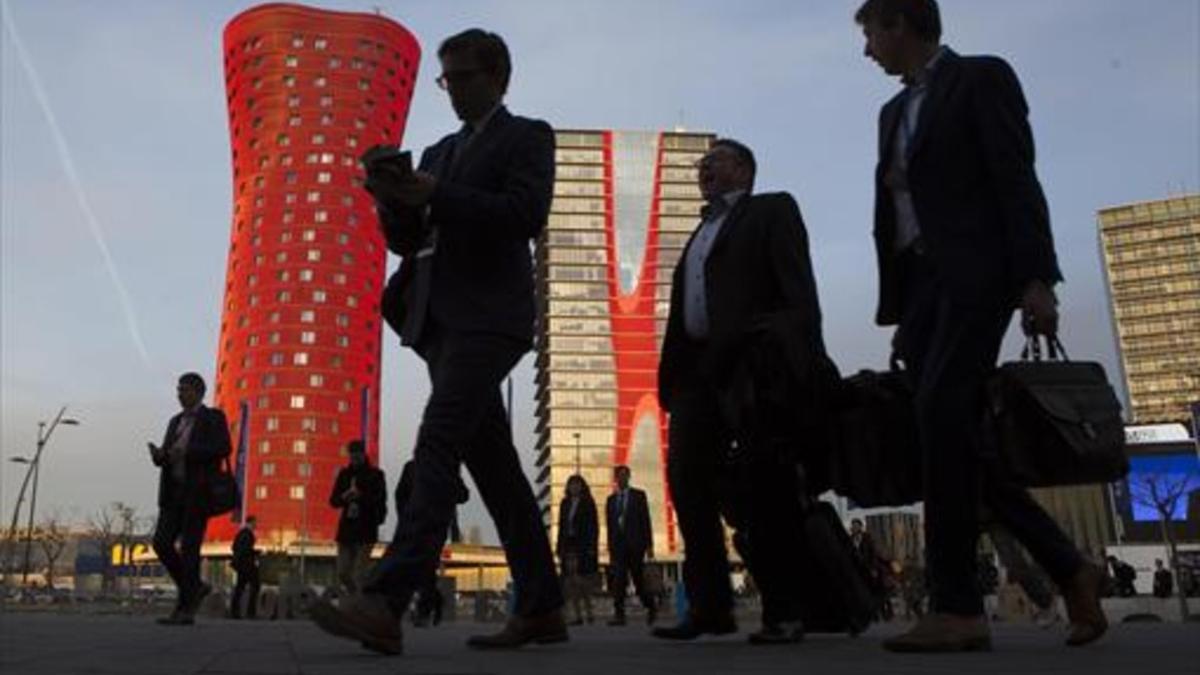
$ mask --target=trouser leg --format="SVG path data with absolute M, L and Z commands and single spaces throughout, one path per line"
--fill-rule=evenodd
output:
M 723 614 L 731 611 L 733 602 L 728 560 L 720 512 L 719 463 L 730 437 L 720 422 L 720 413 L 714 396 L 701 386 L 682 388 L 673 395 L 669 434 L 668 481 L 685 546 L 683 573 L 685 588 L 691 611 L 698 614 Z

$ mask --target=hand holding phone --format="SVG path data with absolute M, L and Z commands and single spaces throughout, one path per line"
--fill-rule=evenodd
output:
M 386 171 L 392 173 L 401 180 L 406 180 L 412 176 L 413 168 L 411 152 L 402 150 L 398 146 L 382 144 L 371 147 L 360 158 L 365 170 L 369 173 Z

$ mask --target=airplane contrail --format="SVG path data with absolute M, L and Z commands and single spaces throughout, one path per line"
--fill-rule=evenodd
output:
M 36 99 L 46 119 L 60 161 L 69 184 L 100 253 L 116 291 L 131 337 L 144 364 L 148 369 L 152 368 L 151 360 L 136 319 L 132 302 L 113 261 L 103 230 L 82 187 L 64 136 L 51 107 L 44 88 L 14 24 L 7 0 L 0 0 L 0 13 L 19 62 L 29 81 Z

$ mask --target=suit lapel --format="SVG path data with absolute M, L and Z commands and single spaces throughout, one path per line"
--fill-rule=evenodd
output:
M 478 136 L 469 142 L 461 134 L 456 140 L 458 147 L 453 159 L 450 173 L 451 177 L 460 177 L 475 158 L 486 155 L 485 149 L 494 144 L 502 129 L 511 117 L 506 108 L 502 105 L 496 111 Z
M 169 422 L 163 449 L 167 449 L 173 446 L 177 438 L 179 424 L 182 417 L 179 413 L 178 415 L 173 416 Z
M 889 167 L 895 146 L 895 135 L 899 127 L 900 114 L 904 107 L 905 96 L 901 92 L 887 103 L 882 111 L 879 132 L 879 148 L 880 168 Z
M 953 51 L 947 48 L 941 57 L 941 61 L 935 65 L 932 77 L 918 116 L 917 125 L 912 138 L 907 147 L 907 154 L 910 159 L 919 151 L 953 83 L 958 57 Z
M 749 192 L 741 196 L 729 211 L 710 249 L 706 262 L 706 268 L 720 250 L 740 221 L 745 214 L 752 196 Z

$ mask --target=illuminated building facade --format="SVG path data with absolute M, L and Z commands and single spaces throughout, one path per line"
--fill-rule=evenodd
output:
M 1191 422 L 1190 404 L 1200 401 L 1200 195 L 1193 195 L 1101 209 L 1098 218 L 1111 307 L 1130 407 L 1131 421 L 1138 424 Z
M 333 12 L 286 4 L 267 4 L 247 10 L 231 20 L 224 31 L 224 65 L 232 151 L 234 203 L 214 397 L 231 421 L 235 443 L 239 439 L 242 409 L 247 410 L 246 511 L 257 516 L 260 541 L 267 546 L 288 545 L 295 540 L 326 541 L 333 539 L 338 515 L 326 502 L 338 468 L 345 464 L 344 446 L 352 439 L 365 438 L 372 461 L 377 464 L 381 338 L 379 299 L 385 275 L 386 246 L 376 224 L 372 201 L 363 190 L 359 155 L 374 143 L 401 141 L 420 57 L 418 41 L 403 26 L 376 14 Z M 209 539 L 230 540 L 238 525 L 220 517 L 209 526 Z
M 703 200 L 697 187 L 696 164 L 715 137 L 706 133 L 567 130 L 557 132 L 555 194 L 548 225 L 537 245 L 537 275 L 543 320 L 537 335 L 538 495 L 553 540 L 557 533 L 558 508 L 568 477 L 578 470 L 586 478 L 601 510 L 612 486 L 612 466 L 630 465 L 633 485 L 647 491 L 655 539 L 654 552 L 659 559 L 675 557 L 682 550 L 666 485 L 667 425 L 657 400 L 656 373 L 669 308 L 672 273 L 687 239 L 698 223 Z M 605 516 L 601 512 L 601 556 L 606 554 Z

